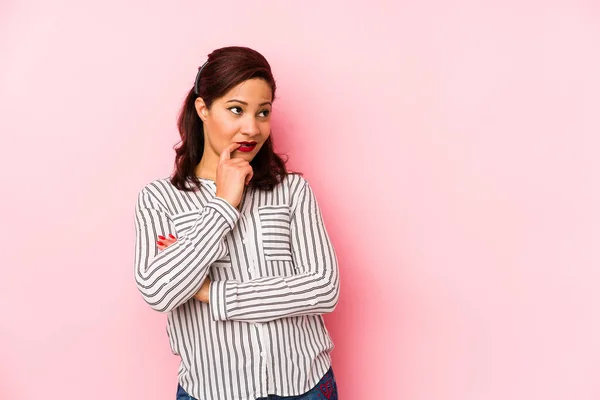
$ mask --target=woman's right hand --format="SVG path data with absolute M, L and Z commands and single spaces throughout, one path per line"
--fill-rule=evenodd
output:
M 231 158 L 231 153 L 239 148 L 240 144 L 234 143 L 223 150 L 220 156 L 219 163 L 217 167 L 216 178 L 216 196 L 229 202 L 232 206 L 237 208 L 241 201 L 244 192 L 245 186 L 249 183 L 253 176 L 253 170 L 249 162 L 240 158 Z

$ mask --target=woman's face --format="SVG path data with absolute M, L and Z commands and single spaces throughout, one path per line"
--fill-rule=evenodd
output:
M 258 77 L 243 82 L 233 88 L 223 96 L 215 100 L 209 110 L 205 105 L 202 99 L 196 99 L 196 109 L 204 124 L 204 130 L 205 142 L 203 158 L 208 158 L 212 160 L 217 160 L 223 150 L 234 143 L 243 144 L 240 148 L 232 153 L 231 157 L 242 158 L 249 162 L 254 158 L 269 136 L 271 131 L 270 124 L 270 116 L 272 105 L 272 90 L 268 83 Z

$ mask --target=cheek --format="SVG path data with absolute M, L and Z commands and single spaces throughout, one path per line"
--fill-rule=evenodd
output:
M 220 118 L 213 121 L 210 127 L 211 137 L 216 141 L 222 141 L 227 140 L 234 136 L 237 129 L 237 126 L 231 121 L 226 118 Z
M 267 122 L 262 122 L 260 125 L 260 131 L 265 140 L 270 136 L 271 130 L 271 126 L 270 121 L 265 121 Z

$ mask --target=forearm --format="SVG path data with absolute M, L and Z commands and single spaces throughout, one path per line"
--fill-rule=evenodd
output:
M 222 281 L 212 282 L 210 286 L 210 306 L 213 319 L 218 320 L 233 320 L 249 322 L 266 322 L 281 318 L 302 315 L 322 314 L 332 312 L 336 307 L 339 297 L 339 275 L 335 256 L 332 261 L 335 262 L 326 269 L 325 275 L 311 274 L 306 274 L 290 277 L 278 277 L 262 278 L 246 282 L 228 281 Z
M 153 256 L 150 249 L 154 249 L 155 225 L 151 220 L 148 209 L 138 209 L 136 224 L 139 228 L 136 242 L 136 280 L 137 286 L 145 301 L 154 309 L 161 312 L 168 312 L 193 297 L 198 291 L 212 263 L 226 254 L 227 250 L 224 238 L 234 226 L 239 216 L 236 210 L 223 200 L 219 199 L 212 199 L 200 213 L 193 227 L 180 236 L 176 242 L 163 251 Z

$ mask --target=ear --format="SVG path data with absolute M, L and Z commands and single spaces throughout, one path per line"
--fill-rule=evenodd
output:
M 198 114 L 202 121 L 205 121 L 209 111 L 204 101 L 201 97 L 197 97 L 195 101 L 195 108 Z

